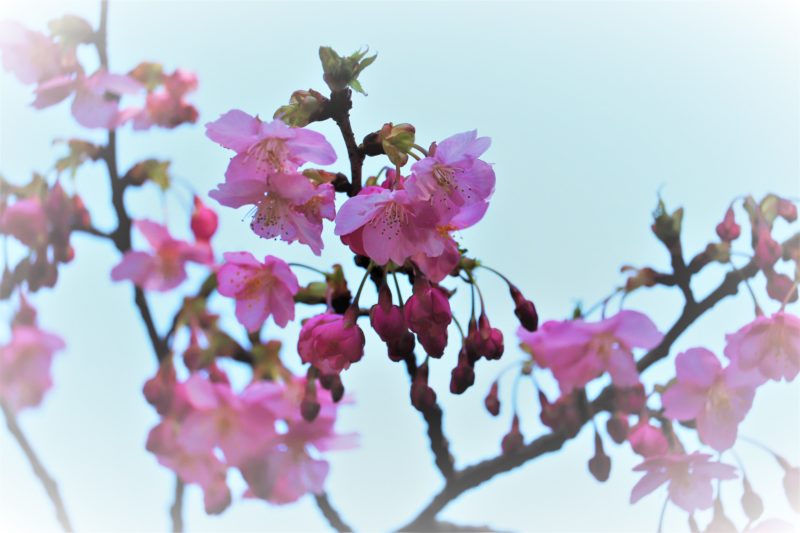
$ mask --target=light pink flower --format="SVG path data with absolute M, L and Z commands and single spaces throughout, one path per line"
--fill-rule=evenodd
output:
M 313 185 L 310 180 L 301 174 L 293 173 L 289 174 L 275 173 L 266 177 L 254 178 L 229 178 L 208 194 L 224 206 L 236 208 L 251 204 L 256 207 L 251 223 L 251 229 L 263 239 L 278 238 L 290 243 L 298 241 L 309 246 L 316 255 L 320 255 L 323 245 L 321 237 L 322 229 L 322 218 L 333 220 L 335 215 L 334 192 L 330 184 Z
M 713 504 L 713 494 L 712 479 L 724 480 L 736 478 L 735 470 L 732 466 L 718 462 L 709 461 L 710 455 L 696 452 L 690 454 L 669 454 L 650 458 L 634 468 L 634 470 L 646 473 L 633 488 L 630 501 L 634 503 L 667 482 L 670 501 L 690 513 L 696 510 L 710 508 Z
M 758 371 L 762 376 L 762 381 L 767 379 L 792 381 L 800 371 L 800 318 L 790 313 L 778 312 L 769 317 L 760 316 L 734 333 L 726 336 L 727 345 L 724 352 L 731 362 L 744 372 Z
M 192 411 L 182 420 L 178 438 L 178 442 L 184 450 L 192 454 L 211 453 L 217 446 L 221 449 L 228 465 L 238 465 L 249 458 L 260 453 L 275 435 L 274 421 L 269 412 L 258 403 L 245 401 L 238 395 L 234 393 L 228 383 L 214 383 L 199 374 L 194 374 L 184 383 L 185 398 Z
M 339 435 L 334 430 L 338 405 L 333 402 L 329 393 L 325 390 L 317 392 L 321 410 L 313 422 L 305 421 L 300 414 L 300 405 L 306 385 L 306 379 L 295 378 L 284 385 L 262 382 L 251 385 L 244 394 L 249 402 L 258 402 L 285 422 L 286 429 L 277 436 L 273 445 L 266 454 L 253 457 L 239 467 L 249 487 L 248 495 L 264 499 L 276 504 L 284 504 L 294 502 L 307 493 L 321 494 L 329 469 L 327 461 L 317 458 L 320 452 L 349 449 L 356 446 L 357 440 L 354 434 Z
M 489 148 L 491 142 L 488 137 L 477 138 L 477 134 L 474 130 L 451 136 L 432 148 L 430 155 L 412 165 L 412 173 L 406 182 L 406 188 L 413 199 L 430 202 L 441 215 L 443 222 L 466 227 L 473 224 L 482 216 L 486 209 L 486 203 L 494 190 L 495 176 L 492 166 L 477 158 Z M 481 213 L 475 218 L 475 210 Z
M 290 127 L 280 120 L 265 122 L 240 110 L 231 110 L 223 115 L 217 120 L 206 125 L 206 134 L 210 139 L 224 147 L 234 151 L 238 154 L 233 158 L 225 176 L 228 182 L 259 179 L 273 173 L 287 173 L 295 171 L 298 167 L 307 162 L 327 165 L 336 161 L 336 155 L 332 147 L 321 134 L 307 129 Z
M 0 398 L 14 411 L 39 405 L 52 385 L 51 368 L 53 355 L 65 347 L 63 340 L 58 336 L 44 331 L 32 325 L 20 325 L 13 327 L 10 342 L 0 348 Z
M 668 452 L 669 446 L 665 436 L 661 430 L 650 423 L 648 418 L 640 416 L 639 420 L 636 425 L 629 430 L 627 437 L 634 452 L 646 458 L 662 455 Z
M 738 425 L 744 418 L 752 405 L 756 384 L 751 373 L 748 377 L 732 365 L 723 370 L 721 364 L 713 353 L 703 348 L 693 348 L 678 355 L 676 359 L 676 381 L 662 395 L 662 404 L 665 410 L 665 416 L 674 420 L 696 420 L 699 437 L 706 444 L 719 451 L 723 451 L 731 447 L 736 440 Z
M 141 130 L 156 126 L 167 128 L 174 128 L 185 123 L 195 123 L 198 117 L 198 111 L 194 106 L 186 101 L 185 97 L 187 93 L 193 92 L 197 89 L 198 81 L 195 73 L 181 69 L 176 69 L 172 74 L 164 76 L 162 87 L 147 94 L 145 107 L 132 112 L 133 126 L 135 130 Z
M 226 482 L 227 466 L 211 451 L 204 451 L 197 453 L 188 452 L 180 443 L 179 438 L 181 427 L 178 421 L 172 418 L 168 418 L 163 420 L 150 431 L 145 448 L 155 455 L 160 464 L 172 470 L 186 483 L 199 485 L 203 489 L 205 510 L 210 514 L 218 514 L 225 510 L 231 503 L 231 494 Z
M 3 66 L 5 70 L 11 72 L 24 84 L 41 83 L 61 74 L 65 71 L 65 67 L 74 64 L 74 54 L 68 54 L 51 38 L 38 31 L 32 31 L 13 21 L 0 21 L 0 50 L 3 56 Z
M 135 94 L 144 90 L 143 86 L 136 80 L 128 76 L 108 73 L 104 69 L 100 69 L 88 77 L 79 77 L 77 81 L 75 98 L 72 104 L 72 113 L 77 122 L 86 128 L 98 128 L 113 129 L 119 126 L 127 115 L 120 111 L 119 100 L 124 94 Z
M 46 243 L 48 235 L 48 222 L 46 213 L 39 198 L 34 197 L 17 200 L 3 210 L 0 214 L 0 233 L 13 236 L 28 247 L 35 247 Z
M 298 352 L 303 362 L 311 364 L 319 370 L 322 375 L 331 374 L 337 374 L 362 358 L 364 352 L 365 336 L 359 325 L 349 323 L 344 315 L 329 313 L 323 313 L 305 321 L 300 332 L 298 342 Z
M 341 206 L 335 220 L 335 233 L 355 252 L 369 257 L 378 264 L 382 265 L 391 260 L 396 264 L 401 265 L 409 258 L 417 254 L 422 254 L 429 257 L 438 257 L 445 252 L 445 243 L 437 229 L 437 214 L 428 203 L 414 202 L 405 190 L 390 190 L 375 186 L 363 188 L 355 197 L 350 198 Z
M 568 393 L 574 389 L 582 387 L 605 372 L 609 372 L 613 384 L 620 387 L 634 386 L 640 382 L 632 350 L 636 348 L 651 349 L 659 344 L 663 337 L 651 320 L 642 313 L 625 310 L 607 319 L 591 323 L 583 320 L 549 321 L 534 333 L 522 329 L 518 330 L 518 336 L 540 366 L 551 369 L 563 393 Z
M 294 296 L 299 289 L 297 278 L 285 262 L 271 255 L 266 256 L 262 264 L 249 252 L 232 252 L 224 254 L 225 262 L 217 274 L 220 294 L 236 299 L 236 318 L 250 331 L 258 331 L 271 314 L 277 326 L 285 327 L 289 321 L 294 319 L 295 313 Z
M 205 243 L 189 243 L 172 237 L 164 226 L 149 220 L 141 220 L 134 223 L 135 227 L 140 231 L 153 248 L 153 252 L 133 251 L 127 252 L 119 264 L 115 266 L 111 273 L 112 280 L 117 281 L 129 279 L 143 289 L 155 291 L 168 291 L 180 285 L 187 277 L 185 267 L 187 262 L 194 262 L 202 264 L 212 264 L 213 257 L 210 247 Z
M 461 255 L 454 239 L 448 233 L 444 232 L 443 238 L 444 248 L 442 253 L 431 258 L 423 253 L 416 253 L 412 258 L 414 262 L 431 282 L 438 283 L 447 277 L 456 267 L 461 259 Z M 443 232 L 442 228 L 438 229 L 441 235 Z

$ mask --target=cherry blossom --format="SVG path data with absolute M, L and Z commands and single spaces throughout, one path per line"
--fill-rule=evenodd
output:
M 781 311 L 769 317 L 760 316 L 734 333 L 726 336 L 727 345 L 724 352 L 731 362 L 744 372 L 756 371 L 762 375 L 761 381 L 769 379 L 776 381 L 792 381 L 800 371 L 800 319 L 795 315 Z
M 174 239 L 165 227 L 155 222 L 147 220 L 140 220 L 133 223 L 153 248 L 153 252 L 130 251 L 125 254 L 122 260 L 111 272 L 112 280 L 117 281 L 129 279 L 143 289 L 155 291 L 168 291 L 180 285 L 187 277 L 185 266 L 188 261 L 209 265 L 213 260 L 211 249 L 204 243 L 191 244 L 185 241 Z
M 675 504 L 689 513 L 699 509 L 709 509 L 713 504 L 713 493 L 712 480 L 717 479 L 724 480 L 737 478 L 734 467 L 718 462 L 709 461 L 711 455 L 694 452 L 690 454 L 668 454 L 652 457 L 635 467 L 634 471 L 646 473 L 633 488 L 630 501 L 635 503 L 665 483 L 668 483 L 669 498 Z
M 51 367 L 53 357 L 55 353 L 65 348 L 64 340 L 31 324 L 13 326 L 9 343 L 0 347 L 0 398 L 14 412 L 30 407 L 35 407 L 41 403 L 45 394 L 52 386 Z
M 364 353 L 365 335 L 358 325 L 350 322 L 346 316 L 332 313 L 324 313 L 313 317 L 304 322 L 299 335 L 298 344 L 298 352 L 303 362 L 313 364 L 323 375 L 330 374 L 336 374 L 349 368 L 350 364 L 360 360 Z
M 224 254 L 225 262 L 217 273 L 219 294 L 236 299 L 236 318 L 250 331 L 258 331 L 269 316 L 273 316 L 275 323 L 284 328 L 295 315 L 294 296 L 299 288 L 297 278 L 285 262 L 271 255 L 266 256 L 262 264 L 250 252 L 230 252 Z

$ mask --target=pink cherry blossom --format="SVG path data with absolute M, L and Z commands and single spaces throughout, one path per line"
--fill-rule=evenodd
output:
M 352 434 L 340 435 L 334 431 L 338 405 L 334 403 L 329 392 L 319 391 L 320 412 L 313 422 L 307 421 L 300 416 L 300 405 L 306 385 L 306 379 L 294 378 L 285 384 L 263 382 L 255 383 L 245 390 L 244 395 L 248 402 L 258 403 L 284 422 L 285 427 L 276 438 L 267 453 L 251 458 L 239 467 L 249 487 L 249 495 L 267 500 L 276 504 L 284 504 L 296 501 L 305 494 L 322 492 L 329 469 L 328 462 L 317 457 L 322 452 L 354 448 L 357 442 L 356 436 Z
M 335 220 L 335 233 L 355 252 L 369 257 L 378 264 L 382 265 L 391 260 L 400 266 L 409 258 L 417 254 L 422 254 L 429 257 L 438 257 L 445 252 L 445 243 L 437 229 L 438 214 L 428 204 L 413 201 L 404 189 L 390 190 L 375 186 L 371 186 L 363 189 L 354 197 L 348 199 L 340 208 Z
M 207 265 L 213 263 L 213 257 L 210 247 L 205 243 L 191 244 L 182 240 L 174 239 L 165 227 L 155 222 L 147 220 L 141 220 L 134 223 L 135 227 L 141 232 L 153 249 L 153 252 L 133 251 L 126 252 L 121 261 L 111 272 L 112 280 L 117 281 L 129 279 L 143 289 L 155 291 L 168 291 L 180 285 L 187 278 L 185 266 L 188 261 Z
M 410 330 L 414 332 L 428 355 L 435 357 L 441 357 L 447 344 L 447 330 L 452 318 L 452 314 L 448 297 L 442 288 L 418 277 L 414 285 L 413 294 L 406 303 L 404 309 L 406 321 Z
M 388 343 L 402 338 L 408 330 L 402 309 L 396 305 L 392 305 L 392 297 L 391 292 L 386 284 L 380 287 L 379 294 L 378 303 L 373 306 L 370 311 L 370 320 L 373 328 L 383 341 Z
M 181 69 L 176 69 L 172 74 L 164 76 L 162 87 L 147 94 L 145 107 L 133 111 L 133 127 L 137 130 L 143 130 L 155 125 L 166 128 L 174 128 L 185 123 L 195 123 L 198 117 L 198 111 L 194 106 L 186 101 L 185 97 L 187 93 L 193 92 L 197 89 L 198 81 L 195 73 Z
M 178 441 L 184 450 L 193 454 L 209 453 L 218 447 L 222 450 L 228 465 L 238 465 L 251 457 L 259 454 L 274 436 L 274 420 L 270 417 L 269 412 L 257 403 L 245 401 L 233 391 L 228 383 L 214 383 L 199 374 L 193 374 L 184 384 L 185 396 L 191 411 L 182 421 L 178 437 Z
M 430 155 L 412 165 L 412 174 L 406 182 L 406 188 L 413 199 L 430 202 L 442 216 L 443 220 L 465 227 L 478 220 L 466 221 L 475 218 L 473 209 L 478 209 L 482 215 L 486 208 L 486 203 L 494 190 L 495 176 L 491 166 L 477 158 L 488 149 L 491 142 L 488 137 L 478 138 L 475 130 L 451 136 L 432 148 Z
M 648 458 L 633 470 L 646 473 L 633 488 L 630 501 L 635 503 L 665 483 L 668 483 L 669 500 L 689 513 L 699 509 L 709 509 L 713 504 L 713 493 L 712 480 L 716 479 L 725 480 L 737 478 L 734 467 L 718 462 L 709 461 L 711 455 L 695 452 L 691 454 L 669 454 Z
M 74 54 L 64 49 L 51 38 L 38 31 L 32 31 L 13 21 L 0 21 L 0 52 L 2 52 L 4 69 L 12 73 L 24 84 L 41 83 L 57 76 L 74 67 L 75 63 Z
M 703 348 L 693 348 L 678 355 L 676 359 L 676 381 L 661 395 L 666 417 L 676 420 L 696 420 L 698 433 L 702 441 L 718 451 L 723 451 L 733 446 L 736 439 L 738 424 L 742 421 L 752 405 L 756 383 L 751 375 L 744 374 L 733 365 L 723 369 L 717 357 L 711 352 Z
M 99 128 L 112 129 L 119 126 L 126 114 L 120 111 L 119 100 L 124 94 L 135 94 L 145 89 L 139 82 L 128 76 L 108 73 L 104 69 L 100 69 L 87 78 L 79 77 L 76 88 L 76 94 L 72 104 L 72 113 L 78 123 L 87 128 Z
M 218 272 L 217 276 L 220 294 L 236 299 L 236 318 L 250 331 L 258 331 L 270 315 L 278 326 L 285 327 L 289 321 L 294 319 L 295 313 L 294 296 L 299 289 L 297 278 L 285 262 L 271 255 L 266 256 L 262 264 L 249 252 L 224 253 L 225 262 Z
M 309 162 L 325 165 L 336 162 L 336 155 L 332 147 L 321 134 L 307 129 L 290 127 L 280 120 L 265 122 L 240 110 L 231 110 L 223 115 L 217 120 L 206 125 L 206 134 L 210 139 L 224 147 L 235 151 L 237 155 L 233 158 L 226 174 L 226 180 L 230 182 L 264 178 L 267 174 L 293 172 L 304 163 Z
M 48 224 L 47 216 L 39 198 L 34 197 L 17 200 L 3 210 L 0 214 L 0 233 L 13 236 L 26 246 L 33 247 L 39 246 L 47 242 Z
M 668 452 L 669 445 L 663 432 L 658 428 L 652 425 L 647 417 L 640 415 L 639 422 L 628 431 L 627 438 L 634 452 L 646 458 L 662 455 Z
M 563 393 L 582 387 L 605 372 L 609 372 L 613 384 L 620 387 L 634 386 L 640 382 L 632 350 L 636 348 L 652 349 L 660 343 L 663 337 L 651 320 L 644 314 L 634 311 L 625 310 L 607 319 L 592 323 L 580 319 L 565 321 L 548 321 L 535 333 L 519 328 L 518 334 L 523 344 L 540 366 L 551 369 Z
M 734 333 L 726 336 L 727 344 L 724 353 L 742 372 L 758 371 L 762 376 L 762 381 L 767 379 L 792 381 L 800 371 L 800 318 L 790 313 L 778 312 L 769 317 L 760 316 Z
M 455 270 L 462 256 L 454 239 L 440 227 L 439 232 L 443 240 L 443 250 L 441 254 L 431 257 L 423 253 L 418 253 L 411 257 L 414 262 L 430 281 L 435 283 L 439 283 Z
M 277 237 L 289 243 L 298 241 L 309 246 L 316 255 L 320 255 L 323 245 L 321 237 L 322 229 L 322 218 L 333 220 L 335 215 L 334 192 L 330 184 L 313 185 L 310 180 L 301 174 L 293 173 L 289 174 L 277 173 L 266 177 L 228 179 L 208 195 L 224 206 L 236 208 L 248 205 L 255 205 L 255 210 L 251 223 L 251 229 L 262 238 L 268 239 Z
M 210 514 L 218 514 L 225 510 L 231 503 L 231 494 L 226 482 L 227 472 L 227 465 L 220 460 L 212 451 L 204 451 L 197 453 L 188 452 L 180 443 L 179 438 L 181 427 L 179 420 L 168 418 L 163 420 L 151 430 L 147 438 L 146 449 L 155 455 L 160 464 L 174 471 L 185 483 L 196 484 L 203 488 L 205 511 Z
M 63 340 L 57 336 L 42 330 L 33 325 L 19 325 L 13 327 L 10 342 L 0 348 L 0 397 L 11 410 L 16 411 L 39 405 L 52 385 L 51 368 L 53 355 L 65 347 Z
M 303 362 L 312 364 L 323 374 L 336 374 L 349 368 L 350 364 L 359 361 L 363 355 L 365 340 L 364 333 L 357 324 L 349 323 L 344 315 L 329 313 L 324 313 L 313 317 L 304 322 L 299 335 L 298 344 L 298 352 Z

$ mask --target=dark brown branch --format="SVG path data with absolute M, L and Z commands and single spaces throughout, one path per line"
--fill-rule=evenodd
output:
M 427 426 L 427 434 L 429 438 L 431 451 L 433 452 L 435 464 L 446 480 L 448 480 L 455 474 L 455 469 L 454 460 L 449 450 L 449 443 L 444 434 L 443 427 L 443 413 L 441 407 L 435 402 L 431 407 L 421 412 Z M 415 355 L 411 354 L 410 356 L 405 358 L 406 367 L 411 381 L 413 382 L 416 375 L 417 368 Z
M 333 507 L 328 498 L 327 494 L 324 492 L 320 494 L 314 494 L 315 502 L 325 518 L 333 529 L 341 533 L 348 532 L 352 532 L 353 530 L 341 517 L 337 510 Z
M 35 474 L 42 484 L 55 509 L 57 519 L 63 530 L 67 532 L 74 531 L 72 526 L 58 488 L 57 484 L 54 480 L 48 473 L 30 444 L 19 425 L 15 414 L 5 402 L 0 401 L 0 407 L 3 411 L 8 429 L 21 447 Z
M 351 169 L 351 176 L 349 196 L 355 196 L 361 190 L 362 184 L 362 168 L 365 155 L 358 147 L 350 121 L 349 112 L 352 107 L 351 90 L 347 87 L 346 89 L 332 92 L 329 105 L 330 113 L 330 117 L 335 121 L 341 132 L 346 146 Z

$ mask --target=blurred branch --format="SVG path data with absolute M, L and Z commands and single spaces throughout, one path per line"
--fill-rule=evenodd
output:
M 0 400 L 0 407 L 3 411 L 8 429 L 22 449 L 36 476 L 43 485 L 48 496 L 52 502 L 56 512 L 57 519 L 64 531 L 69 532 L 74 531 L 72 526 L 58 488 L 57 484 L 44 467 L 19 425 L 15 414 L 11 409 L 4 401 Z
M 176 474 L 175 481 L 174 501 L 170 509 L 170 515 L 172 519 L 172 531 L 176 533 L 182 532 L 184 530 L 183 517 L 183 500 L 185 485 L 183 481 Z
M 315 501 L 318 507 L 332 528 L 341 533 L 348 532 L 352 532 L 353 530 L 348 524 L 344 522 L 340 515 L 330 502 L 326 493 L 322 492 L 321 494 L 314 494 Z

